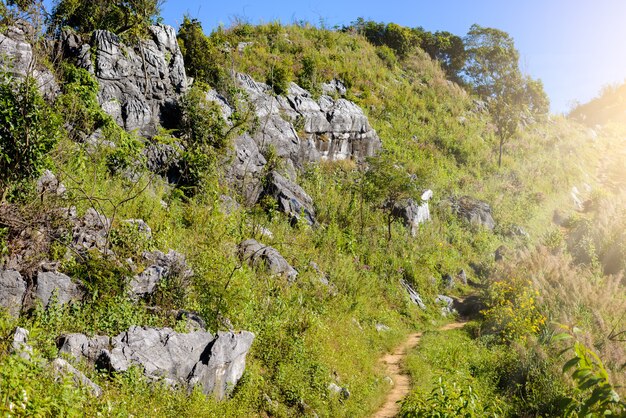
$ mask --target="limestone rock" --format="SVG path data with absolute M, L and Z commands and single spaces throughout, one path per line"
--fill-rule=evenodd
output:
M 96 30 L 92 35 L 90 45 L 79 45 L 80 41 L 74 37 L 67 36 L 63 39 L 64 49 L 72 52 L 79 65 L 93 73 L 98 81 L 99 89 L 98 99 L 104 111 L 113 117 L 118 124 L 129 131 L 138 130 L 145 135 L 155 135 L 158 126 L 172 127 L 177 116 L 177 99 L 187 88 L 187 82 L 182 55 L 177 42 L 174 27 L 162 25 L 149 26 L 150 37 L 135 45 L 125 45 L 117 35 L 103 30 Z M 93 65 L 90 51 L 93 51 Z
M 56 272 L 39 272 L 37 276 L 36 285 L 34 291 L 35 298 L 42 302 L 45 307 L 49 306 L 53 295 L 56 295 L 56 301 L 59 305 L 63 305 L 73 301 L 81 300 L 84 296 L 84 292 L 79 285 L 75 284 L 69 277 L 64 274 Z
M 426 307 L 420 295 L 413 288 L 410 284 L 403 279 L 401 281 L 402 286 L 406 289 L 412 302 L 416 304 L 417 306 L 423 310 L 426 310 Z
M 298 220 L 302 219 L 310 225 L 316 224 L 313 202 L 309 195 L 299 186 L 281 175 L 278 172 L 274 171 L 269 175 L 268 184 L 263 192 L 263 195 L 270 195 L 277 201 L 279 210 L 289 216 L 293 219 Z
M 496 225 L 491 212 L 491 208 L 487 203 L 468 196 L 462 196 L 464 197 L 450 199 L 452 211 L 458 216 L 471 224 L 482 226 L 492 230 L 494 229 Z
M 160 251 L 146 252 L 143 256 L 146 261 L 151 264 L 145 270 L 131 279 L 130 284 L 130 294 L 137 296 L 145 296 L 151 294 L 155 291 L 157 285 L 162 279 L 175 276 L 183 282 L 193 275 L 193 271 L 189 268 L 183 255 L 171 249 L 167 254 Z
M 381 148 L 381 141 L 362 110 L 354 103 L 344 99 L 336 100 L 329 96 L 324 96 L 314 101 L 310 92 L 291 82 L 286 96 L 275 96 L 267 84 L 257 82 L 246 74 L 236 74 L 237 83 L 246 93 L 256 113 L 259 125 L 253 134 L 247 133 L 234 140 L 233 168 L 227 176 L 231 184 L 242 188 L 247 201 L 255 202 L 258 194 L 259 175 L 266 160 L 259 153 L 266 153 L 270 146 L 285 163 L 286 167 L 303 168 L 307 163 L 322 160 L 341 160 L 349 158 L 359 160 L 372 156 Z M 231 113 L 232 109 L 225 100 L 209 92 L 211 98 L 222 107 L 225 117 Z M 341 89 L 341 85 L 335 82 L 336 88 Z
M 7 308 L 10 315 L 14 316 L 18 316 L 21 310 L 25 294 L 26 294 L 27 285 L 18 271 L 12 270 L 0 270 L 0 307 Z
M 81 254 L 90 250 L 97 250 L 101 252 L 107 252 L 107 235 L 111 227 L 111 221 L 105 216 L 99 213 L 93 208 L 89 208 L 83 217 L 75 220 L 75 224 L 73 230 L 73 234 L 72 247 Z
M 457 312 L 454 308 L 454 300 L 450 297 L 443 295 L 438 295 L 435 299 L 435 303 L 439 305 L 441 305 L 441 312 L 443 317 L 453 314 Z
M 110 348 L 110 338 L 107 336 L 101 336 L 87 337 L 86 335 L 78 333 L 76 333 L 62 335 L 57 342 L 59 349 L 59 354 L 66 354 L 78 360 L 86 360 L 93 363 L 97 360 L 103 350 Z
M 17 327 L 14 332 L 13 337 L 13 341 L 11 347 L 11 352 L 16 354 L 26 360 L 30 360 L 33 352 L 33 348 L 28 344 L 29 331 L 21 327 Z
M 58 196 L 62 196 L 66 192 L 66 188 L 63 183 L 59 182 L 56 176 L 49 170 L 45 170 L 37 182 L 37 192 L 41 195 L 46 194 Z
M 26 41 L 25 25 L 22 27 L 12 26 L 7 29 L 4 34 L 0 34 L 0 70 L 5 71 L 17 78 L 22 79 L 28 76 L 32 76 L 40 92 L 45 99 L 50 101 L 54 99 L 60 90 L 52 73 L 46 69 L 36 67 L 36 63 L 33 57 L 32 46 Z
M 65 360 L 61 358 L 56 358 L 51 364 L 53 370 L 58 377 L 70 377 L 76 385 L 82 386 L 88 389 L 92 396 L 100 397 L 103 393 L 101 388 L 82 373 Z
M 411 229 L 411 235 L 415 237 L 417 233 L 419 225 L 430 220 L 430 210 L 428 201 L 432 198 L 433 192 L 430 190 L 426 190 L 421 197 L 421 203 L 418 203 L 411 198 L 397 202 L 392 209 L 393 216 L 402 220 L 406 227 Z
M 163 379 L 172 384 L 181 384 L 191 388 L 200 385 L 205 394 L 212 394 L 218 399 L 223 399 L 242 376 L 245 369 L 245 359 L 255 335 L 245 331 L 240 333 L 220 332 L 216 336 L 204 331 L 181 334 L 169 328 L 152 328 L 135 326 L 112 339 L 113 350 L 101 353 L 100 364 L 115 372 L 125 372 L 132 364 L 143 367 L 145 376 L 155 379 Z
M 240 256 L 244 261 L 248 261 L 255 266 L 259 266 L 263 265 L 273 274 L 286 276 L 289 280 L 293 280 L 297 277 L 298 273 L 284 258 L 277 250 L 270 246 L 264 245 L 253 239 L 243 241 L 239 246 Z

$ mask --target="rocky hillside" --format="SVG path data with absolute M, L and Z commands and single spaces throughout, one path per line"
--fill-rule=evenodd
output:
M 179 28 L 147 23 L 136 33 L 110 27 L 87 30 L 57 9 L 54 15 L 68 24 L 50 29 L 48 39 L 36 39 L 25 22 L 3 20 L 0 42 L 2 61 L 1 115 L 2 167 L 0 218 L 0 394 L 0 410 L 9 415 L 260 416 L 367 416 L 379 406 L 390 385 L 376 360 L 414 330 L 426 330 L 461 315 L 475 319 L 468 335 L 439 345 L 476 352 L 478 358 L 442 363 L 464 371 L 455 377 L 430 367 L 429 377 L 403 405 L 403 415 L 436 411 L 424 393 L 441 377 L 449 386 L 468 382 L 476 387 L 475 417 L 497 409 L 503 415 L 559 416 L 561 400 L 584 401 L 585 392 L 557 370 L 567 359 L 553 355 L 551 321 L 568 320 L 602 331 L 586 333 L 582 342 L 591 347 L 611 325 L 610 316 L 623 308 L 625 256 L 602 247 L 592 226 L 603 180 L 595 169 L 615 141 L 614 131 L 591 132 L 573 122 L 551 117 L 530 119 L 507 143 L 500 168 L 497 161 L 501 137 L 490 104 L 458 84 L 418 46 L 401 54 L 386 45 L 375 45 L 357 31 L 332 31 L 307 25 L 237 25 L 205 35 L 197 22 L 187 21 Z M 583 275 L 615 312 L 586 292 L 576 317 L 570 304 L 558 305 L 552 272 Z M 604 340 L 601 352 L 612 380 L 617 378 L 624 355 L 623 343 Z M 508 369 L 498 367 L 495 353 L 507 353 Z M 490 371 L 474 373 L 473 360 Z M 533 353 L 546 361 L 532 364 Z M 532 374 L 514 367 L 534 367 Z M 544 374 L 556 383 L 547 386 Z

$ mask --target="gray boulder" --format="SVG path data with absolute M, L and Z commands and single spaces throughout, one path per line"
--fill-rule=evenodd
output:
M 242 376 L 245 369 L 245 359 L 254 339 L 254 334 L 245 331 L 240 333 L 220 332 L 216 336 L 204 331 L 181 334 L 169 328 L 132 327 L 127 331 L 112 339 L 112 351 L 103 351 L 99 363 L 114 372 L 124 372 L 132 365 L 137 365 L 142 367 L 146 376 L 153 379 L 161 379 L 172 385 L 180 384 L 192 388 L 200 385 L 205 394 L 212 394 L 218 399 L 223 399 Z
M 71 378 L 76 385 L 84 387 L 89 391 L 92 396 L 99 397 L 101 396 L 103 392 L 101 388 L 82 373 L 65 360 L 61 358 L 56 358 L 51 364 L 53 371 L 58 378 Z
M 33 348 L 29 345 L 28 346 L 29 331 L 21 327 L 17 327 L 14 332 L 13 337 L 11 348 L 11 352 L 16 354 L 20 357 L 26 360 L 30 360 L 33 352 Z
M 0 270 L 0 307 L 8 309 L 9 314 L 13 316 L 19 316 L 23 303 L 26 292 L 27 285 L 18 271 L 12 270 Z
M 402 220 L 405 226 L 410 229 L 412 237 L 415 237 L 417 233 L 419 225 L 430 220 L 430 216 L 429 201 L 432 197 L 433 193 L 431 190 L 426 190 L 421 197 L 421 202 L 419 203 L 410 198 L 395 203 L 392 209 L 393 216 Z
M 328 386 L 328 391 L 332 393 L 340 396 L 344 399 L 348 399 L 350 397 L 350 393 L 348 389 L 344 387 L 342 387 L 333 382 L 331 382 Z
M 412 302 L 417 305 L 420 309 L 425 310 L 426 310 L 426 306 L 423 301 L 420 295 L 413 288 L 410 284 L 403 279 L 401 281 L 402 286 L 406 289 Z
M 456 277 L 463 285 L 467 285 L 468 284 L 468 280 L 467 275 L 464 269 L 463 269 L 461 270 L 460 270 Z
M 491 212 L 491 207 L 486 202 L 467 196 L 462 196 L 464 197 L 450 199 L 452 211 L 459 217 L 465 220 L 471 224 L 485 227 L 490 230 L 494 229 L 496 225 Z
M 95 30 L 91 39 L 91 45 L 79 45 L 79 40 L 74 37 L 65 37 L 65 50 L 72 50 L 79 65 L 93 73 L 99 82 L 99 91 L 98 98 L 103 110 L 113 117 L 116 122 L 128 131 L 139 130 L 141 134 L 150 135 L 156 134 L 158 125 L 172 126 L 174 122 L 170 118 L 176 118 L 177 99 L 187 88 L 187 82 L 182 55 L 177 42 L 174 27 L 162 25 L 149 26 L 149 37 L 135 45 L 125 45 L 118 36 L 108 31 Z
M 70 277 L 58 272 L 39 272 L 37 276 L 36 285 L 34 291 L 34 296 L 37 300 L 41 301 L 44 306 L 49 306 L 53 296 L 56 295 L 56 302 L 61 305 L 74 301 L 82 300 L 84 296 L 84 292 L 81 287 L 72 281 Z
M 132 278 L 129 284 L 131 294 L 137 296 L 145 296 L 151 294 L 155 291 L 157 284 L 162 280 L 166 278 L 176 277 L 180 280 L 182 284 L 193 275 L 193 272 L 186 263 L 185 256 L 171 249 L 167 254 L 160 251 L 147 252 L 143 254 L 144 258 L 150 265 L 142 272 Z
M 454 300 L 450 297 L 443 295 L 438 295 L 435 299 L 435 303 L 441 306 L 441 313 L 443 317 L 456 313 L 456 310 L 454 308 Z
M 59 354 L 66 354 L 78 360 L 84 360 L 93 363 L 97 360 L 103 350 L 110 348 L 110 337 L 106 336 L 101 336 L 87 337 L 86 335 L 77 333 L 76 333 L 62 335 L 57 341 L 57 345 L 59 348 Z
M 66 193 L 66 188 L 57 178 L 50 170 L 45 170 L 43 174 L 40 177 L 37 182 L 37 192 L 41 195 L 47 194 L 55 196 L 61 196 Z
M 295 220 L 303 220 L 310 225 L 316 224 L 313 202 L 309 195 L 299 186 L 281 175 L 274 170 L 268 177 L 268 183 L 262 195 L 267 195 L 271 196 L 277 201 L 279 210 Z
M 239 246 L 240 257 L 244 260 L 255 266 L 264 266 L 273 274 L 286 276 L 290 281 L 295 279 L 297 277 L 298 273 L 284 258 L 277 250 L 270 246 L 264 245 L 253 239 L 249 239 L 242 242 Z

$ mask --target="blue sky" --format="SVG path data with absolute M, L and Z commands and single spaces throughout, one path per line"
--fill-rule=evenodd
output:
M 305 19 L 313 24 L 322 22 L 329 27 L 346 24 L 360 17 L 377 21 L 392 22 L 407 26 L 421 26 L 429 30 L 446 30 L 463 36 L 473 23 L 501 29 L 511 34 L 521 55 L 521 68 L 534 77 L 542 79 L 554 112 L 566 112 L 573 100 L 585 102 L 597 95 L 601 88 L 607 84 L 623 82 L 626 76 L 626 0 L 526 0 L 522 1 L 492 0 L 377 0 L 346 1 L 328 0 L 280 0 L 268 2 L 247 0 L 212 1 L 192 0 L 167 0 L 163 7 L 164 22 L 177 27 L 185 13 L 200 20 L 207 33 L 221 23 L 227 26 L 235 19 L 243 19 L 252 23 L 280 20 L 283 24 Z
M 521 68 L 534 77 L 541 78 L 552 103 L 552 110 L 556 112 L 567 111 L 573 99 L 584 102 L 594 97 L 602 87 L 610 83 L 623 82 L 626 75 L 626 0 L 527 0 L 523 1 L 465 0 L 410 1 L 402 0 L 371 1 L 283 0 L 269 2 L 232 0 L 221 2 L 210 2 L 198 0 L 170 0 L 165 3 L 163 13 L 167 23 L 177 24 L 186 12 L 202 21 L 206 31 L 222 23 L 228 26 L 235 18 L 246 19 L 252 23 L 265 22 L 277 19 L 286 24 L 301 19 L 316 23 L 322 21 L 329 26 L 346 24 L 360 16 L 377 21 L 394 22 L 408 26 L 422 26 L 429 30 L 446 30 L 463 36 L 474 22 L 508 31 L 512 35 L 521 54 Z

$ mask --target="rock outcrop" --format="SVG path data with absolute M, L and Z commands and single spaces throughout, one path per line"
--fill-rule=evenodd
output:
M 310 225 L 316 224 L 315 213 L 312 199 L 301 187 L 284 177 L 274 170 L 268 177 L 267 181 L 267 185 L 263 191 L 263 195 L 268 195 L 273 197 L 276 201 L 278 205 L 278 209 L 289 216 L 294 221 L 302 220 L 306 222 Z
M 171 385 L 182 384 L 190 388 L 200 386 L 206 395 L 212 394 L 218 399 L 223 399 L 242 376 L 245 369 L 245 359 L 254 339 L 254 334 L 245 331 L 240 333 L 220 332 L 215 336 L 203 330 L 185 334 L 178 333 L 169 328 L 131 327 L 129 330 L 111 339 L 112 350 L 102 350 L 98 360 L 99 364 L 114 372 L 123 372 L 133 365 L 142 366 L 145 376 L 155 379 L 162 379 Z
M 157 285 L 161 280 L 171 277 L 178 277 L 182 282 L 193 275 L 193 271 L 189 268 L 183 255 L 171 249 L 167 254 L 157 250 L 157 251 L 143 253 L 143 257 L 150 265 L 142 272 L 132 278 L 130 282 L 129 289 L 130 293 L 135 296 L 145 296 L 153 293 Z
M 468 196 L 464 196 L 459 198 L 451 198 L 450 201 L 452 211 L 458 216 L 471 224 L 485 227 L 492 231 L 495 228 L 496 224 L 492 216 L 491 207 L 485 202 Z
M 311 93 L 291 82 L 287 96 L 274 96 L 269 85 L 257 82 L 246 74 L 237 74 L 237 82 L 247 93 L 256 110 L 260 124 L 260 128 L 253 138 L 261 150 L 269 144 L 274 146 L 279 156 L 292 160 L 296 167 L 301 167 L 304 163 L 323 159 L 338 160 L 349 158 L 360 159 L 373 155 L 381 148 L 381 141 L 361 109 L 354 103 L 342 98 L 336 100 L 327 95 L 323 95 L 317 100 L 313 100 Z
M 154 328 L 133 326 L 129 330 L 114 337 L 102 336 L 87 337 L 83 334 L 67 334 L 58 339 L 59 353 L 64 353 L 78 360 L 86 361 L 113 372 L 123 372 L 133 365 L 142 367 L 147 378 L 161 380 L 173 386 L 181 385 L 191 389 L 196 386 L 201 386 L 204 393 L 213 395 L 218 399 L 223 399 L 242 376 L 245 369 L 245 359 L 255 337 L 251 332 L 218 332 L 216 336 L 201 329 L 186 333 L 180 333 L 168 328 Z
M 298 273 L 284 258 L 277 250 L 270 246 L 264 245 L 253 239 L 245 240 L 239 245 L 240 257 L 244 260 L 255 266 L 265 266 L 269 272 L 273 274 L 286 276 L 289 280 L 293 280 L 297 277 Z
M 242 192 L 248 202 L 255 203 L 261 191 L 259 177 L 266 162 L 264 155 L 271 147 L 284 162 L 286 167 L 301 168 L 308 163 L 323 160 L 363 159 L 374 155 L 381 147 L 381 141 L 362 110 L 354 103 L 342 98 L 334 99 L 328 95 L 321 96 L 318 100 L 314 100 L 311 94 L 292 82 L 286 96 L 275 96 L 270 86 L 256 81 L 246 74 L 237 74 L 236 79 L 238 84 L 246 93 L 255 111 L 259 127 L 252 133 L 246 133 L 234 139 L 234 151 L 232 157 L 232 166 L 227 176 L 232 184 Z M 225 118 L 234 111 L 226 100 L 214 92 L 209 92 L 206 97 L 221 106 Z M 340 82 L 326 85 L 326 91 L 334 90 L 345 93 Z
M 64 51 L 76 59 L 78 65 L 88 70 L 94 74 L 99 84 L 98 99 L 104 111 L 113 117 L 118 124 L 129 131 L 138 130 L 142 134 L 150 136 L 157 133 L 157 126 L 172 127 L 177 117 L 178 98 L 187 88 L 187 82 L 182 55 L 177 42 L 174 27 L 162 25 L 149 26 L 150 38 L 142 41 L 136 45 L 125 45 L 117 35 L 103 30 L 94 31 L 90 43 L 81 45 L 78 37 L 66 32 L 63 37 Z
M 13 26 L 9 27 L 4 34 L 0 34 L 0 69 L 9 73 L 16 77 L 21 79 L 27 76 L 32 76 L 41 93 L 46 100 L 52 100 L 60 91 L 53 74 L 49 70 L 38 67 L 33 57 L 32 45 L 27 40 L 27 32 L 34 30 L 25 23 L 21 27 Z
M 23 302 L 27 289 L 27 283 L 23 280 L 21 275 L 18 271 L 12 270 L 0 270 L 0 307 L 8 309 L 9 314 L 13 316 L 18 316 L 21 310 Z
M 37 276 L 36 285 L 34 291 L 34 297 L 42 303 L 46 308 L 53 300 L 60 305 L 63 305 L 75 301 L 81 300 L 84 296 L 84 292 L 79 285 L 73 282 L 70 277 L 64 274 L 56 272 L 39 272 Z

